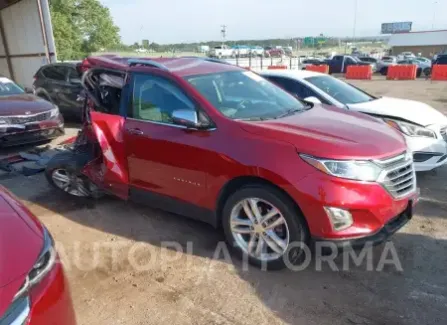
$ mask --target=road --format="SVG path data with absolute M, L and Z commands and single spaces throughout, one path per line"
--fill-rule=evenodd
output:
M 317 270 L 319 263 L 314 259 L 308 268 L 299 272 L 288 271 L 266 272 L 252 268 L 244 269 L 238 261 L 225 259 L 225 251 L 219 243 L 223 239 L 221 233 L 206 225 L 157 210 L 108 198 L 93 202 L 68 199 L 49 188 L 41 174 L 26 178 L 21 176 L 0 180 L 11 190 L 43 221 L 55 237 L 69 280 L 79 323 L 83 325 L 192 324 L 250 324 L 345 325 L 349 324 L 388 325 L 431 325 L 447 323 L 447 279 L 445 272 L 447 265 L 447 166 L 436 171 L 417 175 L 422 198 L 410 223 L 392 238 L 402 270 L 394 264 L 379 268 L 381 259 L 388 245 L 374 248 L 370 271 L 367 260 L 359 266 L 344 267 L 345 254 L 336 259 L 336 271 L 324 262 L 321 270 Z M 401 82 L 372 80 L 353 83 L 378 96 L 388 95 L 424 101 L 447 114 L 447 85 L 422 80 Z

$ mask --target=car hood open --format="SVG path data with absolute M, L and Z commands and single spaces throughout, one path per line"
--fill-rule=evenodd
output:
M 435 124 L 443 124 L 447 125 L 447 117 L 443 114 L 427 104 L 421 102 L 410 100 L 387 97 L 383 97 L 372 101 L 355 104 L 348 104 L 349 109 L 361 112 L 372 114 L 398 118 L 424 126 Z
M 406 146 L 403 136 L 397 131 L 378 119 L 362 114 L 322 105 L 315 105 L 313 109 L 297 113 L 291 116 L 279 119 L 256 122 L 241 122 L 242 128 L 248 132 L 253 133 L 279 141 L 285 141 L 295 146 L 298 152 L 315 156 L 334 159 L 379 159 L 399 154 L 406 150 Z
M 0 317 L 4 314 L 18 290 L 23 283 L 26 276 L 35 263 L 43 245 L 43 227 L 30 217 L 29 217 L 20 202 L 16 201 L 4 188 L 0 186 Z
M 23 115 L 28 115 L 35 114 L 46 111 L 50 110 L 55 107 L 53 104 L 43 99 L 33 95 L 29 94 L 20 94 L 22 95 L 4 96 L 0 96 L 0 116 Z

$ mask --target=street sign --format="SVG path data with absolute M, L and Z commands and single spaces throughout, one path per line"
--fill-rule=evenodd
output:
M 390 34 L 401 33 L 410 32 L 412 27 L 412 22 L 396 22 L 392 23 L 383 23 L 381 26 L 381 33 L 384 34 Z

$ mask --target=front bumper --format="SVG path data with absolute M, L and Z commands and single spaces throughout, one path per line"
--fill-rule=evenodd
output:
M 332 240 L 323 239 L 316 237 L 312 238 L 314 243 L 322 243 L 322 247 L 335 247 L 341 251 L 353 249 L 361 249 L 369 245 L 374 246 L 378 245 L 384 242 L 404 226 L 412 219 L 413 213 L 413 207 L 416 201 L 410 201 L 408 204 L 406 209 L 398 215 L 386 223 L 380 230 L 373 234 L 362 237 L 350 239 Z
M 37 123 L 32 123 L 25 125 L 23 129 L 14 127 L 8 128 L 0 128 L 0 147 L 7 147 L 11 146 L 20 145 L 39 142 L 56 138 L 64 134 L 64 122 L 61 115 L 56 118 L 51 120 L 44 121 Z
M 393 197 L 383 185 L 373 182 L 360 182 L 330 176 L 318 171 L 300 180 L 289 192 L 298 205 L 307 222 L 310 234 L 314 238 L 319 240 L 336 241 L 342 240 L 347 241 L 370 237 L 377 234 L 397 216 L 407 209 L 409 205 L 414 205 L 418 200 L 418 193 L 415 182 L 413 191 L 400 198 Z M 333 227 L 324 207 L 331 207 L 343 209 L 349 211 L 352 217 L 352 223 L 348 228 L 336 231 Z
M 76 320 L 69 289 L 63 270 L 62 264 L 58 260 L 51 272 L 43 279 L 41 283 L 32 289 L 30 293 L 30 306 L 29 321 L 28 325 L 44 325 L 53 324 L 76 325 Z
M 429 171 L 433 169 L 437 168 L 447 163 L 447 142 L 443 138 L 439 138 L 435 139 L 434 138 L 416 137 L 410 137 L 406 136 L 406 141 L 409 149 L 413 152 L 414 162 L 414 167 L 417 172 L 422 171 Z

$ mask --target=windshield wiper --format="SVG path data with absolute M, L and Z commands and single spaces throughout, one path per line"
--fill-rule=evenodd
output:
M 248 118 L 238 118 L 234 120 L 247 121 L 264 121 L 269 119 L 270 118 L 262 117 L 252 117 Z
M 275 119 L 283 118 L 284 117 L 295 114 L 295 113 L 304 111 L 304 109 L 292 108 L 286 111 L 286 112 L 275 117 Z

